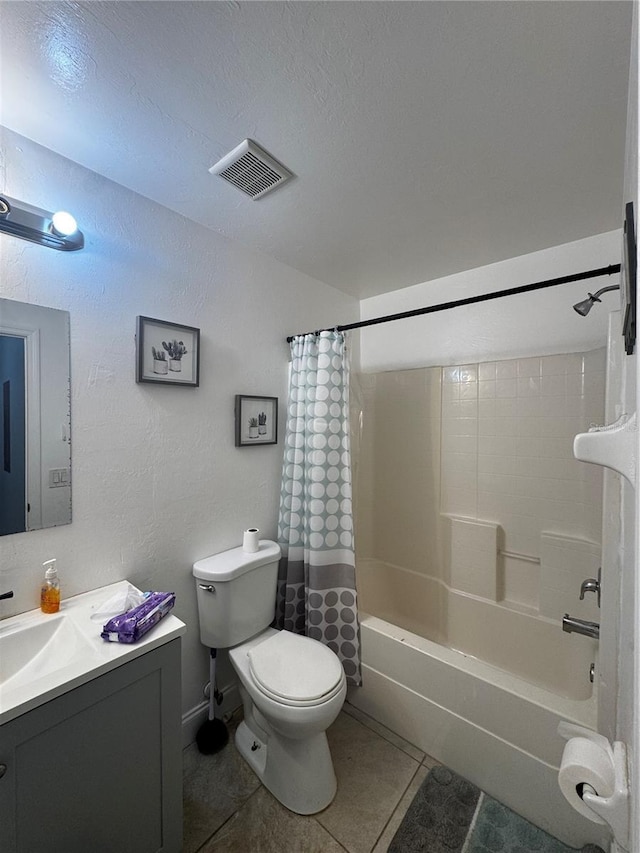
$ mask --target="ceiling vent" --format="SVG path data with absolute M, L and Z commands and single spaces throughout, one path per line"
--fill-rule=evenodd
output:
M 208 170 L 209 172 L 220 176 L 255 200 L 280 186 L 294 175 L 252 140 L 246 139 Z

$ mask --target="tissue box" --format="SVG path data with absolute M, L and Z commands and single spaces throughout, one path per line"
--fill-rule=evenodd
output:
M 143 603 L 124 613 L 118 615 L 109 620 L 104 626 L 101 637 L 108 641 L 132 644 L 140 639 L 172 609 L 175 603 L 175 593 L 157 592 L 150 592 Z

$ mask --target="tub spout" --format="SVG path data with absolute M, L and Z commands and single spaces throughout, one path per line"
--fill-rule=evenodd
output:
M 575 632 L 592 638 L 599 639 L 599 634 L 600 626 L 598 623 L 587 621 L 572 617 L 568 614 L 565 614 L 562 621 L 562 630 L 568 633 Z

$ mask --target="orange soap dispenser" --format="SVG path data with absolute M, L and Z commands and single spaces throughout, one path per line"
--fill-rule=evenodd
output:
M 44 581 L 41 590 L 41 599 L 40 606 L 43 613 L 51 614 L 59 612 L 60 602 L 60 588 L 56 565 L 56 558 L 43 562 L 43 565 L 46 568 Z

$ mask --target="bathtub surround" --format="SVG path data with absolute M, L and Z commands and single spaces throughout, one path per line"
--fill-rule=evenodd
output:
M 358 563 L 358 580 L 363 611 L 432 642 L 441 644 L 456 652 L 498 668 L 507 674 L 559 696 L 578 701 L 591 701 L 592 687 L 589 678 L 589 668 L 597 653 L 597 643 L 589 638 L 561 633 L 560 623 L 477 596 L 461 592 L 422 574 L 376 562 L 364 560 Z
M 604 350 L 386 372 L 362 375 L 362 431 L 356 499 L 359 552 L 357 569 L 362 620 L 363 687 L 350 695 L 350 701 L 440 760 L 527 819 L 573 847 L 606 837 L 563 802 L 556 780 L 564 743 L 555 732 L 560 719 L 581 719 L 594 728 L 597 702 L 589 679 L 589 665 L 598 658 L 595 640 L 561 632 L 559 608 L 566 606 L 573 616 L 598 621 L 595 596 L 578 597 L 583 579 L 596 576 L 600 551 L 601 471 L 572 458 L 573 435 L 604 419 Z
M 295 338 L 291 343 L 292 361 L 288 402 L 278 536 L 282 554 L 279 569 L 276 626 L 323 642 L 339 657 L 349 683 L 355 685 L 361 683 L 358 620 L 352 512 L 352 487 L 349 409 L 349 370 L 344 333 L 324 331 Z
M 597 613 L 590 598 L 577 602 L 581 581 L 596 574 L 601 535 L 602 472 L 599 467 L 576 461 L 572 452 L 573 435 L 604 422 L 605 350 L 361 375 L 362 429 L 356 497 L 358 560 L 375 561 L 435 578 L 456 590 L 510 606 L 518 611 L 556 617 L 561 604 L 577 608 L 575 615 L 592 620 Z
M 585 579 L 592 578 L 597 579 L 602 560 L 602 549 L 600 545 L 580 539 L 542 532 L 541 539 L 540 588 L 539 609 L 541 614 L 555 620 L 561 620 L 564 613 L 575 611 L 578 606 L 580 610 L 579 616 L 584 619 L 597 622 L 601 620 L 598 595 L 588 591 L 580 603 L 576 602 L 576 580 L 579 576 Z
M 448 521 L 450 526 L 449 534 L 446 540 L 449 544 L 448 574 L 450 586 L 455 589 L 495 601 L 499 600 L 497 563 L 499 525 L 495 523 L 473 521 L 465 518 L 450 517 Z

